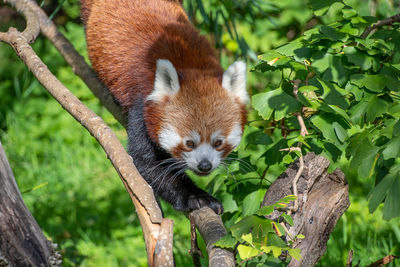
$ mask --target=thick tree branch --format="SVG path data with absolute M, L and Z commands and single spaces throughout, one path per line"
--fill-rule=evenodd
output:
M 51 244 L 43 234 L 39 226 L 24 203 L 15 180 L 1 143 L 0 141 L 0 234 L 0 266 L 59 266 L 61 257 L 58 253 L 54 251 Z
M 300 248 L 302 257 L 300 261 L 293 259 L 288 266 L 314 266 L 318 261 L 325 251 L 327 242 L 332 231 L 338 220 L 350 205 L 349 198 L 348 185 L 343 173 L 339 170 L 335 170 L 332 174 L 327 172 L 330 161 L 325 158 L 309 152 L 304 158 L 304 170 L 297 184 L 299 205 L 297 212 L 292 215 L 294 226 L 286 225 L 291 236 L 295 237 L 299 234 L 303 234 L 306 238 L 294 240 L 293 248 Z M 288 167 L 286 171 L 279 176 L 269 188 L 264 198 L 262 206 L 270 205 L 282 198 L 292 193 L 292 182 L 298 172 L 299 166 L 299 159 Z M 280 215 L 281 211 L 274 211 L 269 219 L 277 219 Z
M 209 267 L 226 267 L 235 266 L 235 262 L 233 252 L 226 249 L 219 248 L 214 246 L 214 243 L 226 234 L 226 231 L 220 217 L 216 215 L 214 211 L 207 207 L 191 212 L 191 216 L 193 217 L 197 227 L 204 240 L 205 241 L 209 258 Z
M 397 14 L 388 18 L 381 20 L 371 26 L 366 27 L 362 34 L 361 34 L 360 38 L 364 39 L 374 30 L 381 27 L 386 25 L 390 25 L 394 23 L 395 22 L 400 22 L 400 13 L 398 14 Z

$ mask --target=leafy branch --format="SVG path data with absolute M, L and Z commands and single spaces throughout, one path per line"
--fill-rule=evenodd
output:
M 391 25 L 396 22 L 400 22 L 400 13 L 398 14 L 397 14 L 388 18 L 381 20 L 371 26 L 366 27 L 362 34 L 361 34 L 360 38 L 365 39 L 366 39 L 369 34 L 374 30 L 386 25 Z

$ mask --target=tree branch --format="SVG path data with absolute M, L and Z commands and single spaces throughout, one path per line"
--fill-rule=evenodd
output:
M 360 38 L 365 39 L 366 39 L 369 34 L 374 30 L 381 27 L 386 25 L 390 25 L 394 23 L 395 22 L 400 22 L 400 13 L 398 14 L 397 14 L 388 18 L 381 20 L 371 26 L 366 27 L 362 34 L 361 34 Z
M 219 248 L 214 246 L 214 243 L 226 234 L 226 231 L 220 217 L 216 215 L 214 211 L 207 207 L 205 207 L 198 210 L 192 211 L 191 214 L 193 217 L 197 227 L 205 242 L 209 258 L 209 267 L 226 267 L 235 266 L 235 261 L 234 256 L 232 251 L 225 249 Z
M 59 253 L 54 251 L 52 245 L 43 234 L 39 226 L 24 203 L 21 195 L 19 191 L 5 153 L 0 141 L 0 234 L 0 266 L 59 266 L 61 262 Z
M 306 267 L 315 265 L 326 250 L 326 245 L 330 235 L 339 218 L 350 205 L 349 198 L 348 185 L 343 173 L 338 169 L 331 173 L 326 172 L 330 163 L 326 158 L 308 152 L 304 157 L 305 169 L 297 183 L 298 191 L 299 208 L 292 216 L 294 222 L 293 226 L 286 224 L 291 236 L 295 237 L 299 234 L 303 234 L 306 238 L 294 240 L 293 248 L 300 248 L 302 257 L 300 261 L 292 259 L 288 267 L 301 266 Z M 292 193 L 291 183 L 298 172 L 300 162 L 297 160 L 289 166 L 286 171 L 279 176 L 270 187 L 265 196 L 262 206 L 270 205 L 282 198 Z M 280 217 L 281 211 L 274 211 L 268 218 L 275 220 Z

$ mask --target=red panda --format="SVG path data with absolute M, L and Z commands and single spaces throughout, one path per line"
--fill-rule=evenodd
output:
M 239 144 L 246 119 L 246 111 L 245 106 L 249 99 L 246 89 L 246 66 L 244 62 L 235 62 L 224 72 L 219 63 L 211 45 L 191 24 L 180 2 L 172 0 L 82 0 L 82 19 L 85 25 L 88 53 L 93 66 L 99 77 L 128 115 L 128 151 L 140 173 L 153 188 L 156 194 L 171 203 L 176 210 L 187 211 L 207 206 L 222 214 L 223 207 L 216 199 L 194 185 L 184 171 L 189 168 L 199 175 L 207 175 L 219 165 L 223 159 Z

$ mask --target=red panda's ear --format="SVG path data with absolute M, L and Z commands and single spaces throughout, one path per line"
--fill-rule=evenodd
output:
M 180 89 L 179 81 L 178 76 L 176 70 L 172 64 L 169 60 L 162 59 L 158 59 L 157 62 L 155 74 L 155 78 L 154 87 L 152 92 L 147 98 L 147 100 L 158 101 L 162 100 L 166 96 L 170 96 L 176 94 Z
M 245 104 L 249 102 L 249 97 L 246 88 L 246 64 L 241 61 L 234 62 L 224 73 L 222 80 L 222 86 L 232 94 L 238 98 L 241 102 Z

